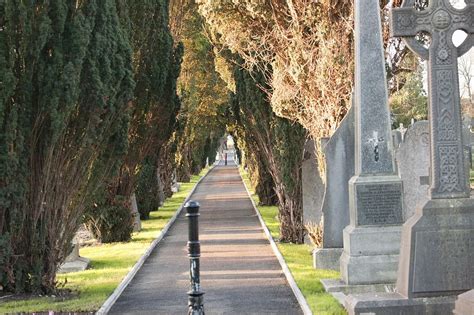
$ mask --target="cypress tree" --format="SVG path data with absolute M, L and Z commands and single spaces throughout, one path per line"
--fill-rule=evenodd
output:
M 18 0 L 13 0 L 0 3 L 0 64 L 2 76 L 0 96 L 0 169 L 4 175 L 0 183 L 0 256 L 2 260 L 0 283 L 7 291 L 50 293 L 55 287 L 55 272 L 70 250 L 70 243 L 78 227 L 84 208 L 84 202 L 95 189 L 98 181 L 111 171 L 117 155 L 126 148 L 128 120 L 127 104 L 133 90 L 130 47 L 122 29 L 113 0 L 85 0 L 77 3 L 65 0 L 27 2 Z
M 126 153 L 120 157 L 120 166 L 117 171 L 103 182 L 94 199 L 89 203 L 90 207 L 86 220 L 97 222 L 89 226 L 100 225 L 99 230 L 103 229 L 107 226 L 118 233 L 106 233 L 111 236 L 101 240 L 109 242 L 129 240 L 131 231 L 129 227 L 131 223 L 130 216 L 124 216 L 122 221 L 129 221 L 128 226 L 119 220 L 114 220 L 114 212 L 109 210 L 115 208 L 124 215 L 123 208 L 130 208 L 130 197 L 137 188 L 139 179 L 141 184 L 137 192 L 137 199 L 138 205 L 145 208 L 140 210 L 146 219 L 150 210 L 158 208 L 159 204 L 157 181 L 158 163 L 161 149 L 171 136 L 175 126 L 176 115 L 180 105 L 176 92 L 176 81 L 180 71 L 182 51 L 182 46 L 174 44 L 169 28 L 168 0 L 120 1 L 118 4 L 122 24 L 127 26 L 127 36 L 133 52 L 133 73 L 136 84 L 130 105 L 131 109 L 131 119 L 128 134 L 129 145 Z M 109 216 L 108 220 L 98 220 L 104 216 Z M 146 188 L 155 187 L 151 191 Z M 98 237 L 102 233 L 96 233 Z M 123 229 L 118 228 L 123 225 Z
M 306 133 L 300 125 L 291 123 L 288 119 L 278 117 L 273 113 L 266 94 L 262 90 L 265 86 L 263 75 L 257 71 L 252 74 L 236 65 L 234 75 L 236 91 L 232 98 L 232 112 L 235 120 L 237 135 L 244 147 L 245 153 L 250 155 L 251 172 L 257 172 L 257 192 L 264 203 L 274 203 L 274 196 L 269 187 L 272 186 L 278 200 L 280 227 L 280 239 L 284 242 L 303 243 L 304 233 L 302 207 L 301 167 L 303 153 L 303 149 Z
M 178 116 L 178 127 L 176 133 L 176 141 L 177 145 L 176 160 L 178 179 L 185 182 L 190 180 L 190 176 L 199 172 L 205 165 L 207 157 L 211 163 L 215 160 L 216 150 L 218 146 L 218 140 L 224 135 L 227 119 L 225 115 L 228 105 L 228 95 L 225 83 L 216 72 L 215 55 L 213 47 L 206 36 L 203 26 L 203 20 L 197 11 L 197 5 L 191 1 L 182 8 L 182 29 L 178 32 L 185 48 L 181 75 L 178 81 L 178 90 L 181 98 L 182 108 Z

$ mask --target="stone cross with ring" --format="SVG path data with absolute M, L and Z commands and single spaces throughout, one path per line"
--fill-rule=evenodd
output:
M 404 0 L 402 7 L 393 9 L 391 13 L 391 28 L 392 36 L 402 37 L 410 49 L 424 59 L 429 61 L 428 73 L 431 157 L 431 179 L 430 188 L 431 198 L 469 198 L 470 190 L 467 173 L 465 167 L 462 139 L 462 127 L 457 58 L 467 52 L 474 45 L 474 0 L 466 0 L 466 6 L 462 9 L 455 9 L 448 0 L 430 0 L 428 8 L 420 11 L 415 8 L 415 0 Z M 457 47 L 453 44 L 452 37 L 456 30 L 462 30 L 467 33 L 467 37 L 461 45 Z M 421 32 L 426 32 L 431 35 L 431 43 L 427 49 L 414 37 Z

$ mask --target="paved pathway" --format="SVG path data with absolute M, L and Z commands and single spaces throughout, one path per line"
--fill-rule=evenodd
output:
M 201 249 L 201 284 L 205 292 L 204 301 L 206 314 L 301 314 L 302 312 L 282 272 L 279 264 L 268 242 L 243 185 L 236 166 L 229 163 L 229 167 L 221 165 L 213 169 L 199 185 L 191 198 L 201 203 L 200 231 Z M 164 239 L 160 243 L 147 260 L 141 269 L 111 309 L 110 314 L 187 314 L 187 292 L 189 288 L 189 263 L 186 250 L 187 232 L 187 219 L 183 211 Z

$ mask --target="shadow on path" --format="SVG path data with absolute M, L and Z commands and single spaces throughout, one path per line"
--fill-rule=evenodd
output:
M 199 185 L 192 196 L 193 200 L 200 202 L 201 278 L 201 285 L 205 292 L 204 301 L 206 314 L 303 314 L 282 272 L 279 264 L 265 236 L 235 165 L 216 166 Z M 184 209 L 180 216 L 112 308 L 109 314 L 187 314 L 187 292 L 189 288 L 189 263 L 186 246 L 187 238 L 187 221 Z

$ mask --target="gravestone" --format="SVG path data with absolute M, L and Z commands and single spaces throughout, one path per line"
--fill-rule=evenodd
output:
M 355 174 L 349 182 L 350 223 L 343 231 L 344 248 L 341 258 L 341 276 L 346 285 L 364 285 L 392 283 L 396 280 L 401 225 L 403 221 L 402 212 L 403 205 L 402 196 L 402 182 L 396 174 L 389 113 L 381 23 L 378 0 L 355 0 L 355 93 L 354 109 L 355 113 Z
M 396 152 L 396 157 L 399 174 L 403 183 L 403 190 L 404 210 L 403 217 L 405 221 L 413 215 L 416 205 L 423 204 L 428 200 L 429 178 L 429 159 L 430 155 L 429 148 L 429 121 L 418 121 L 409 127 L 402 142 Z
M 90 259 L 83 257 L 79 255 L 80 246 L 79 242 L 76 236 L 72 243 L 72 250 L 70 254 L 66 258 L 63 264 L 59 268 L 58 273 L 66 273 L 82 271 L 87 269 L 90 263 Z
M 474 315 L 474 289 L 469 291 L 468 291 L 458 296 L 458 297 L 455 303 L 455 308 L 453 314 L 458 315 Z
M 403 126 L 405 125 L 402 123 L 400 123 L 398 128 L 396 129 L 399 131 L 400 131 L 402 137 L 402 141 L 403 140 L 407 131 L 407 128 Z
M 161 177 L 161 166 L 159 163 L 156 172 L 156 176 L 158 188 L 158 192 L 159 207 L 161 207 L 166 199 L 164 185 L 165 185 L 164 182 Z
M 428 62 L 429 105 L 430 109 L 430 184 L 428 201 L 416 208 L 416 213 L 403 226 L 396 293 L 377 295 L 357 295 L 348 300 L 346 306 L 351 314 L 371 313 L 382 314 L 449 314 L 453 312 L 455 296 L 474 287 L 474 199 L 470 197 L 470 192 L 463 145 L 457 58 L 469 50 L 474 42 L 474 1 L 466 1 L 466 7 L 462 9 L 454 9 L 448 0 L 432 0 L 425 10 L 420 11 L 415 8 L 415 0 L 404 0 L 402 7 L 391 11 L 391 30 L 393 35 L 402 37 L 410 48 Z M 452 33 L 460 28 L 469 34 L 462 44 L 456 48 L 452 41 Z M 421 31 L 428 32 L 431 38 L 431 44 L 428 50 L 414 38 Z
M 302 184 L 303 206 L 303 215 L 304 225 L 317 225 L 321 222 L 322 209 L 321 209 L 324 191 L 324 185 L 319 172 L 316 156 L 316 149 L 313 139 L 307 139 L 307 140 L 304 146 L 304 153 L 302 165 Z M 304 240 L 309 243 L 309 239 Z
M 131 211 L 133 219 L 133 232 L 139 232 L 141 229 L 141 225 L 140 214 L 139 214 L 137 202 L 135 193 L 133 193 L 130 198 Z
M 323 217 L 323 244 L 322 248 L 314 250 L 315 267 L 321 269 L 328 269 L 339 270 L 340 266 L 340 257 L 342 253 L 343 243 L 343 230 L 349 223 L 349 198 L 348 183 L 354 174 L 354 110 L 351 108 L 337 129 L 328 141 L 322 145 L 325 157 L 326 166 L 325 189 L 324 198 L 322 207 Z
M 400 130 L 394 129 L 396 130 L 392 130 L 392 141 L 394 150 L 398 149 L 399 146 L 402 141 L 402 132 L 401 134 Z
M 175 193 L 179 192 L 180 188 L 180 184 L 179 183 L 177 180 L 177 175 L 176 170 L 177 169 L 173 170 L 172 179 L 172 187 L 171 189 L 173 193 Z
M 223 161 L 224 159 L 224 152 L 226 149 L 226 139 L 227 138 L 223 137 L 219 139 L 219 144 L 218 151 L 219 161 Z

